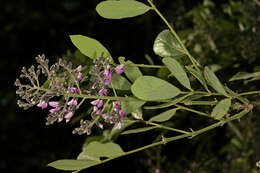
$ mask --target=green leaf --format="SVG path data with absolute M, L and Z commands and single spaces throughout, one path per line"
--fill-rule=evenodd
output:
M 203 86 L 207 91 L 208 89 L 208 88 L 205 80 L 201 72 L 196 70 L 190 66 L 185 66 L 188 71 L 198 80 L 199 80 L 199 81 Z
M 111 81 L 112 84 L 115 89 L 122 90 L 130 90 L 131 88 L 131 84 L 127 79 L 120 75 L 116 73 L 113 73 L 113 75 Z
M 139 77 L 142 76 L 142 72 L 140 71 L 138 67 L 134 66 L 133 67 L 134 63 L 132 63 L 132 62 L 128 60 L 125 64 L 124 68 L 124 72 L 127 77 L 133 82 Z
M 79 49 L 81 53 L 87 56 L 92 59 L 94 59 L 100 57 L 103 52 L 105 56 L 105 57 L 110 56 L 111 58 L 111 56 L 107 49 L 98 41 L 92 38 L 87 37 L 82 35 L 70 35 L 70 38 L 73 44 Z
M 166 81 L 163 80 L 152 76 L 141 76 L 135 81 L 131 88 L 132 93 L 138 98 L 143 100 L 150 101 L 158 100 L 169 99 L 174 97 L 180 94 L 180 90 L 171 84 Z
M 83 153 L 86 155 L 96 158 L 105 157 L 109 158 L 113 158 L 118 156 L 124 154 L 124 153 L 120 146 L 117 144 L 111 142 L 107 143 L 103 143 L 105 144 L 95 141 L 93 142 L 91 142 L 85 149 L 84 147 Z
M 189 79 L 185 71 L 182 67 L 180 63 L 174 59 L 172 58 L 163 58 L 163 62 L 171 72 L 174 77 L 185 87 L 190 90 L 192 90 L 191 87 Z
M 228 95 L 227 94 L 223 86 L 217 77 L 212 70 L 211 70 L 207 67 L 205 67 L 204 72 L 205 79 L 207 80 L 208 84 L 218 92 L 224 95 Z
M 175 115 L 175 114 L 178 109 L 179 108 L 174 108 L 176 109 L 172 109 L 164 112 L 151 118 L 149 121 L 160 122 L 168 121 L 171 117 Z
M 186 54 L 184 50 L 179 43 L 172 33 L 168 30 L 165 30 L 160 33 L 159 34 L 155 40 L 154 44 L 153 49 L 155 53 L 156 54 L 162 57 L 172 57 L 176 58 L 182 56 L 183 56 Z
M 223 99 L 225 100 L 221 100 L 214 108 L 211 114 L 211 118 L 212 117 L 219 120 L 228 113 L 228 111 L 231 105 L 231 99 Z
M 138 100 L 134 101 L 124 101 L 120 102 L 122 103 L 122 111 L 123 111 L 127 114 L 134 112 L 139 108 L 145 104 L 146 102 L 142 100 Z
M 104 1 L 98 4 L 96 8 L 97 13 L 101 16 L 108 19 L 120 19 L 133 17 L 144 14 L 145 13 L 151 9 L 152 8 L 140 2 L 131 0 L 120 0 L 118 1 Z
M 238 96 L 238 93 L 237 93 L 233 91 L 229 88 L 226 86 L 225 85 L 225 89 L 230 95 L 235 97 L 243 103 L 245 104 L 249 104 L 249 100 L 241 96 Z
M 229 81 L 244 80 L 256 77 L 259 77 L 260 76 L 260 72 L 251 73 L 243 72 L 239 72 L 237 73 L 230 79 L 229 80 Z
M 122 133 L 120 134 L 122 135 L 126 135 L 131 134 L 140 133 L 144 132 L 149 131 L 156 128 L 156 126 L 150 126 L 152 127 L 148 127 L 133 129 L 125 131 Z
M 53 167 L 60 170 L 71 171 L 85 169 L 92 166 L 99 164 L 100 162 L 88 160 L 77 160 L 69 159 L 66 159 L 62 160 L 58 160 L 48 164 L 48 166 Z

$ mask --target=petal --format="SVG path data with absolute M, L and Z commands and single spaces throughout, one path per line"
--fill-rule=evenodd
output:
M 51 101 L 53 102 L 49 102 L 49 104 L 50 106 L 55 108 L 59 106 L 59 102 Z

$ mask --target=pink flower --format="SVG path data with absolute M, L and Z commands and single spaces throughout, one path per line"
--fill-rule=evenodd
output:
M 161 170 L 158 168 L 156 168 L 155 171 L 155 173 L 161 173 Z
M 101 109 L 97 108 L 99 107 L 94 106 L 93 112 L 99 115 L 101 113 Z
M 107 96 L 109 93 L 108 89 L 102 89 L 98 92 L 100 96 Z
M 70 107 L 72 105 L 77 106 L 77 104 L 78 104 L 76 99 L 73 99 L 67 103 Z
M 77 78 L 78 80 L 82 80 L 83 78 L 83 74 L 80 72 L 79 71 Z
M 79 89 L 74 87 L 71 87 L 68 89 L 68 93 L 73 94 L 80 94 Z
M 73 112 L 71 112 L 67 113 L 64 117 L 66 119 L 66 123 L 67 121 L 68 123 L 73 116 L 74 115 Z
M 45 101 L 40 101 L 38 105 L 37 103 L 37 106 L 43 108 L 41 109 L 46 109 L 48 105 L 49 104 Z
M 105 69 L 104 71 L 105 77 L 105 79 L 111 79 L 112 77 L 112 73 L 109 69 Z
M 121 110 L 121 105 L 116 101 L 112 102 L 112 103 L 115 110 Z
M 121 118 L 125 118 L 126 117 L 126 113 L 121 110 L 119 110 L 120 119 Z
M 59 102 L 51 101 L 53 102 L 49 102 L 49 104 L 50 106 L 55 108 L 59 106 Z
M 61 109 L 59 108 L 61 107 L 56 107 L 54 108 L 49 110 L 50 113 L 54 114 Z
M 102 117 L 105 121 L 108 117 L 108 114 L 102 114 Z
M 82 70 L 82 66 L 80 65 L 76 68 L 76 72 L 80 72 Z
M 100 99 L 98 99 L 93 101 L 92 100 L 91 104 L 98 107 L 99 108 L 101 108 L 103 105 L 103 101 Z
M 106 85 L 110 85 L 111 81 L 109 80 L 105 80 L 104 84 Z
M 121 74 L 124 72 L 124 68 L 123 70 L 124 66 L 124 64 L 121 64 L 115 68 L 116 73 Z

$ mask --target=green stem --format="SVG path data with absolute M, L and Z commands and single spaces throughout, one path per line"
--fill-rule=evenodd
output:
M 220 126 L 224 126 L 222 125 L 233 120 L 240 118 L 246 114 L 250 111 L 250 109 L 246 109 L 233 116 L 222 121 L 220 121 L 216 123 L 202 129 L 188 133 L 189 134 L 184 134 L 172 137 L 166 138 L 164 137 L 161 141 L 157 142 L 141 147 L 124 153 L 118 156 L 111 158 L 103 160 L 102 161 L 97 163 L 98 164 L 92 165 L 94 166 L 108 162 L 117 158 L 135 153 L 153 147 L 165 144 L 169 142 L 176 141 L 174 140 L 182 139 L 188 137 L 194 137 L 205 132 L 213 129 Z
M 241 96 L 248 95 L 260 94 L 260 91 L 249 91 L 251 92 L 246 92 L 238 94 L 237 96 Z
M 160 65 L 154 65 L 140 64 L 127 64 L 127 66 L 133 66 L 147 68 L 168 68 L 166 66 Z
M 211 117 L 207 114 L 203 112 L 199 111 L 189 108 L 179 105 L 174 105 L 180 109 L 195 113 L 200 115 L 212 118 L 213 117 Z
M 165 18 L 160 12 L 157 8 L 153 3 L 151 0 L 147 0 L 151 6 L 164 22 L 168 27 L 179 43 L 184 50 L 186 54 L 189 58 L 190 60 L 197 70 L 199 70 L 198 66 L 200 66 L 200 65 L 192 56 L 187 49 L 181 40 L 178 35 L 169 23 Z
M 155 123 L 147 121 L 142 121 L 145 123 L 150 125 L 155 126 L 158 128 L 164 129 L 176 132 L 185 134 L 189 134 L 190 132 L 185 131 L 173 128 L 165 126 Z

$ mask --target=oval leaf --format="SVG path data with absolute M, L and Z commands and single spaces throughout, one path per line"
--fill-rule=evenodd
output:
M 208 88 L 205 80 L 201 72 L 194 69 L 190 66 L 186 66 L 186 68 L 198 81 L 199 79 L 199 81 L 203 86 L 207 91 L 208 89 Z
M 125 64 L 124 68 L 124 72 L 127 77 L 133 82 L 139 77 L 143 75 L 142 74 L 138 67 L 132 65 L 135 63 L 132 63 L 132 62 L 128 60 Z
M 48 166 L 53 167 L 60 170 L 71 171 L 86 169 L 86 168 L 99 164 L 100 162 L 88 160 L 77 160 L 69 159 L 66 159 L 62 160 L 58 160 L 48 164 Z
M 172 109 L 164 112 L 151 118 L 149 121 L 160 122 L 168 121 L 171 117 L 175 115 L 175 114 L 178 109 L 179 108 L 174 108 L 176 109 Z
M 162 57 L 178 57 L 186 55 L 184 50 L 178 42 L 177 40 L 172 33 L 168 30 L 165 30 L 160 33 L 159 34 L 155 40 L 154 44 L 153 49 L 155 53 L 156 54 Z
M 211 118 L 212 117 L 219 120 L 228 113 L 228 111 L 231 105 L 231 100 L 229 99 L 225 99 L 221 101 L 214 107 L 214 108 L 211 114 Z
M 141 76 L 135 81 L 131 88 L 132 93 L 138 98 L 143 100 L 150 101 L 156 100 L 169 99 L 174 97 L 180 94 L 180 90 L 171 84 L 166 81 L 163 80 L 152 76 Z
M 124 154 L 124 153 L 120 146 L 117 144 L 111 142 L 107 143 L 103 143 L 105 144 L 95 141 L 93 142 L 91 142 L 87 147 L 83 149 L 83 153 L 86 155 L 96 158 L 105 157 L 109 158 L 113 158 L 118 156 Z
M 126 113 L 127 114 L 134 112 L 139 108 L 145 104 L 145 101 L 139 100 L 135 100 L 137 101 L 123 101 L 122 104 L 122 111 Z
M 207 67 L 205 67 L 204 72 L 205 79 L 207 80 L 208 84 L 218 92 L 224 95 L 228 95 L 227 94 L 223 86 L 217 77 L 212 70 L 211 70 Z
M 87 37 L 82 35 L 70 35 L 70 38 L 73 44 L 79 49 L 81 53 L 87 56 L 92 59 L 94 59 L 100 57 L 102 53 L 104 53 L 105 57 L 110 56 L 111 56 L 107 49 L 98 41 L 92 38 Z
M 118 1 L 104 1 L 98 4 L 96 8 L 97 13 L 101 16 L 105 18 L 112 19 L 118 19 L 134 17 L 145 13 L 151 9 L 152 8 L 140 2 L 131 0 L 120 0 Z
M 112 86 L 113 84 L 114 89 L 123 90 L 130 90 L 131 88 L 131 84 L 127 79 L 120 75 L 116 73 L 113 73 L 113 75 L 111 80 Z
M 121 133 L 121 135 L 125 135 L 139 133 L 148 131 L 156 128 L 156 126 L 150 126 L 152 127 L 147 127 L 134 129 L 128 130 Z
M 174 77 L 185 87 L 190 90 L 192 90 L 190 84 L 189 78 L 188 78 L 186 73 L 185 70 L 184 70 L 179 62 L 172 58 L 163 58 L 163 62 L 171 72 Z

